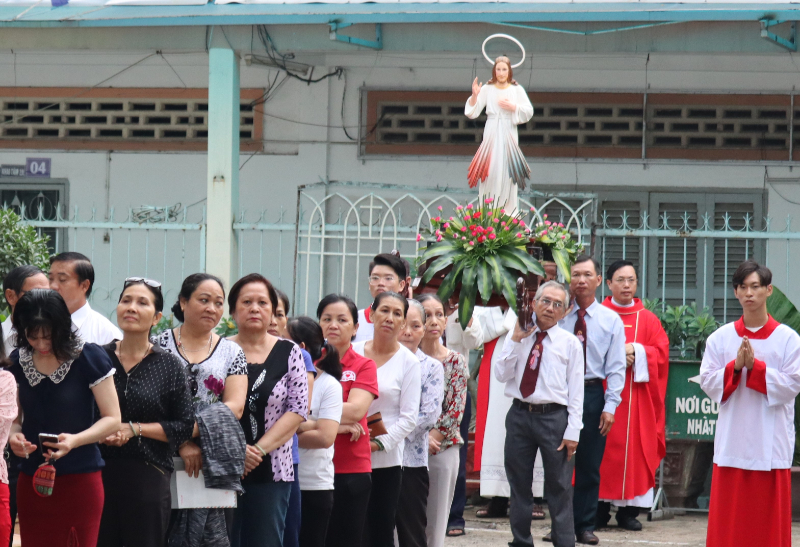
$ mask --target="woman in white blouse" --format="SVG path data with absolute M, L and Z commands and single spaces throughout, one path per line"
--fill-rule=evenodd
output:
M 376 414 L 380 414 L 386 432 L 371 439 L 372 457 L 372 487 L 368 509 L 364 544 L 373 547 L 393 547 L 395 522 L 401 484 L 404 440 L 415 428 L 419 409 L 421 389 L 420 380 L 420 363 L 417 357 L 399 342 L 398 338 L 405 325 L 408 301 L 398 293 L 385 292 L 378 295 L 373 302 L 371 316 L 374 327 L 374 339 L 353 344 L 354 351 L 374 361 L 377 367 L 379 397 L 372 402 L 368 412 L 368 421 L 374 430 Z

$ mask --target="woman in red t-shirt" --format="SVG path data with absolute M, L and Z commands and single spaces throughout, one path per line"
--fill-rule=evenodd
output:
M 366 416 L 370 405 L 378 395 L 377 368 L 375 362 L 354 352 L 351 347 L 351 342 L 358 328 L 358 311 L 353 301 L 346 296 L 331 294 L 322 299 L 317 308 L 317 315 L 325 337 L 337 350 L 340 356 L 343 370 L 341 381 L 344 405 L 335 447 L 333 462 L 335 471 L 334 484 L 334 501 L 327 536 L 326 547 L 361 547 L 371 488 L 371 450 Z

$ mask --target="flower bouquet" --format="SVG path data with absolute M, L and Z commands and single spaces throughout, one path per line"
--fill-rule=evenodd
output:
M 543 276 L 545 272 L 541 264 L 525 251 L 532 231 L 526 225 L 520 212 L 512 215 L 501 208 L 494 208 L 492 198 L 487 198 L 477 207 L 471 204 L 457 206 L 455 215 L 448 218 L 438 216 L 431 219 L 431 229 L 417 236 L 417 242 L 425 240 L 429 243 L 419 260 L 429 262 L 422 278 L 423 285 L 449 268 L 436 294 L 443 300 L 447 300 L 459 287 L 459 323 L 466 326 L 472 316 L 478 293 L 486 305 L 493 294 L 504 297 L 509 306 L 516 309 L 516 286 L 518 277 L 530 274 Z
M 570 231 L 561 223 L 552 222 L 547 219 L 548 215 L 544 214 L 541 221 L 535 224 L 530 230 L 530 242 L 540 246 L 548 251 L 565 281 L 570 283 L 570 268 L 575 259 L 583 250 L 583 244 L 574 239 Z M 545 252 L 545 259 L 549 258 Z

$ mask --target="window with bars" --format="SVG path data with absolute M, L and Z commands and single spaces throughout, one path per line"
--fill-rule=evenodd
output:
M 596 237 L 594 252 L 604 269 L 616 260 L 624 258 L 633 262 L 638 268 L 640 280 L 639 295 L 649 299 L 662 299 L 672 305 L 697 303 L 699 308 L 709 307 L 718 321 L 730 321 L 741 313 L 741 309 L 730 288 L 730 278 L 738 264 L 749 258 L 764 261 L 764 249 L 761 240 L 733 238 L 709 238 L 681 237 L 677 231 L 687 227 L 691 230 L 701 229 L 706 226 L 712 231 L 743 230 L 748 223 L 751 229 L 761 228 L 763 220 L 763 195 L 759 193 L 725 194 L 703 193 L 632 192 L 609 192 L 600 194 L 598 220 L 602 225 L 604 213 L 606 227 L 614 229 L 625 226 L 634 229 L 643 227 L 641 220 L 646 211 L 648 218 L 648 228 L 663 228 L 665 224 L 676 233 L 669 237 L 650 236 Z M 602 287 L 603 295 L 608 294 L 608 288 Z M 628 220 L 623 224 L 623 214 Z
M 12 90 L 0 88 L 0 148 L 110 149 L 133 150 L 205 150 L 208 134 L 208 101 L 206 89 L 106 89 L 76 90 L 69 88 L 26 88 L 23 94 L 16 87 Z M 246 89 L 241 91 L 240 114 L 240 148 L 244 151 L 253 151 L 261 148 L 263 117 L 258 114 L 253 104 L 263 93 L 258 89 Z

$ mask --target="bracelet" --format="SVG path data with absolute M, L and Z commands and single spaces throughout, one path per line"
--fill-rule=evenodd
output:
M 256 443 L 254 443 L 254 445 L 259 451 L 263 457 L 267 457 L 267 453 L 261 446 Z
M 379 446 L 379 451 L 385 451 L 385 448 L 382 442 L 377 438 L 373 438 L 375 439 L 371 439 Z
M 129 421 L 129 425 L 132 431 L 132 433 L 134 437 L 138 436 L 135 428 L 132 421 Z

